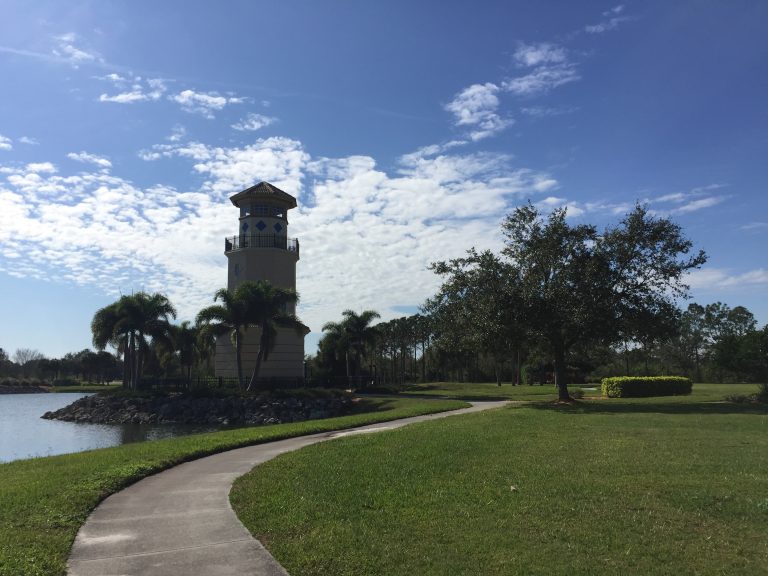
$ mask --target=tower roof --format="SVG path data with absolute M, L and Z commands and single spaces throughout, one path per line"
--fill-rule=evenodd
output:
M 231 202 L 238 207 L 241 201 L 258 198 L 268 199 L 287 206 L 287 208 L 295 208 L 297 205 L 296 198 L 269 183 L 263 181 L 240 192 L 230 197 Z

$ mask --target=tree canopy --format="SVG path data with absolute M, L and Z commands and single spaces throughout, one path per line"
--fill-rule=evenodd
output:
M 170 319 L 176 317 L 176 310 L 166 296 L 158 293 L 152 294 L 139 292 L 135 294 L 122 296 L 119 300 L 97 311 L 91 323 L 94 347 L 102 351 L 108 344 L 112 345 L 120 352 L 124 354 L 124 364 L 125 368 L 124 385 L 131 389 L 138 389 L 146 353 L 149 347 L 148 337 L 155 341 L 170 339 Z
M 679 226 L 665 218 L 654 217 L 639 204 L 616 226 L 599 233 L 594 225 L 568 223 L 566 209 L 557 209 L 545 216 L 530 203 L 514 210 L 503 222 L 504 245 L 500 256 L 470 251 L 467 258 L 433 264 L 435 271 L 446 276 L 439 295 L 447 305 L 453 300 L 461 304 L 452 308 L 467 317 L 461 326 L 474 326 L 474 336 L 482 341 L 488 352 L 523 333 L 540 341 L 553 359 L 555 381 L 560 399 L 569 399 L 566 378 L 566 356 L 573 345 L 588 343 L 612 344 L 624 338 L 642 338 L 644 333 L 660 333 L 667 329 L 669 316 L 676 312 L 676 299 L 686 296 L 688 288 L 684 283 L 685 273 L 700 266 L 707 260 L 703 251 L 688 256 L 693 244 L 685 238 Z

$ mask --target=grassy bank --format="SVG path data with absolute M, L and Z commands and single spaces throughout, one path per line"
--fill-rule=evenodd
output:
M 307 434 L 344 428 L 467 406 L 461 401 L 428 401 L 398 398 L 394 399 L 368 399 L 363 401 L 360 410 L 365 412 L 337 418 L 279 425 L 239 429 L 122 446 L 74 454 L 40 458 L 0 464 L 0 574 L 4 576 L 33 575 L 50 576 L 64 573 L 67 557 L 77 531 L 93 508 L 105 497 L 139 479 L 184 461 L 236 447 Z
M 59 393 L 78 393 L 99 392 L 103 392 L 111 390 L 117 390 L 123 388 L 119 382 L 115 384 L 106 384 L 102 385 L 94 384 L 89 384 L 69 386 L 52 386 L 48 387 L 50 392 Z
M 321 575 L 632 574 L 764 574 L 768 563 L 768 408 L 713 402 L 720 389 L 705 387 L 687 397 L 586 401 L 571 407 L 541 403 L 420 424 L 389 433 L 331 441 L 269 461 L 237 481 L 231 499 L 243 523 L 264 543 L 293 576 Z
M 468 400 L 497 400 L 542 401 L 551 400 L 557 398 L 557 392 L 553 385 L 533 386 L 522 385 L 518 387 L 508 383 L 498 386 L 493 383 L 473 383 L 440 382 L 414 385 L 401 393 L 401 395 L 447 397 Z M 730 394 L 749 394 L 757 392 L 757 384 L 694 384 L 693 394 L 689 397 L 695 402 L 702 401 L 718 401 Z M 587 384 L 573 387 L 583 389 L 585 396 L 601 396 L 599 384 Z

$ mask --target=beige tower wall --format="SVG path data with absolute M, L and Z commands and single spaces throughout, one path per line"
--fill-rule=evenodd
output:
M 267 361 L 263 361 L 259 374 L 259 380 L 299 380 L 304 378 L 304 336 L 291 329 L 278 328 L 275 348 L 270 353 Z M 216 377 L 237 378 L 237 369 L 235 349 L 228 335 L 217 338 L 215 362 Z M 244 380 L 248 381 L 255 365 L 259 349 L 260 330 L 256 329 L 247 330 L 243 341 L 241 354 Z
M 229 260 L 228 273 L 228 290 L 233 291 L 242 281 L 255 281 L 264 280 L 269 281 L 272 285 L 296 290 L 295 268 L 298 257 L 298 253 L 278 248 L 261 248 L 259 249 L 249 249 L 235 250 L 226 254 Z M 292 309 L 287 312 L 294 314 L 296 310 Z

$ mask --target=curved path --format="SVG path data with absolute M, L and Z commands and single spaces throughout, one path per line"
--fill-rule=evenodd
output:
M 356 434 L 394 429 L 412 423 L 503 406 L 507 402 L 474 402 L 470 408 L 385 422 L 356 428 L 305 436 L 232 450 L 182 464 L 142 480 L 104 500 L 93 512 L 78 532 L 68 563 L 68 574 L 72 576 L 126 576 L 131 575 L 154 576 L 176 575 L 193 576 L 255 575 L 264 576 L 287 576 L 287 572 L 245 528 L 237 518 L 229 503 L 229 494 L 233 481 L 257 465 L 281 454 L 329 439 Z

